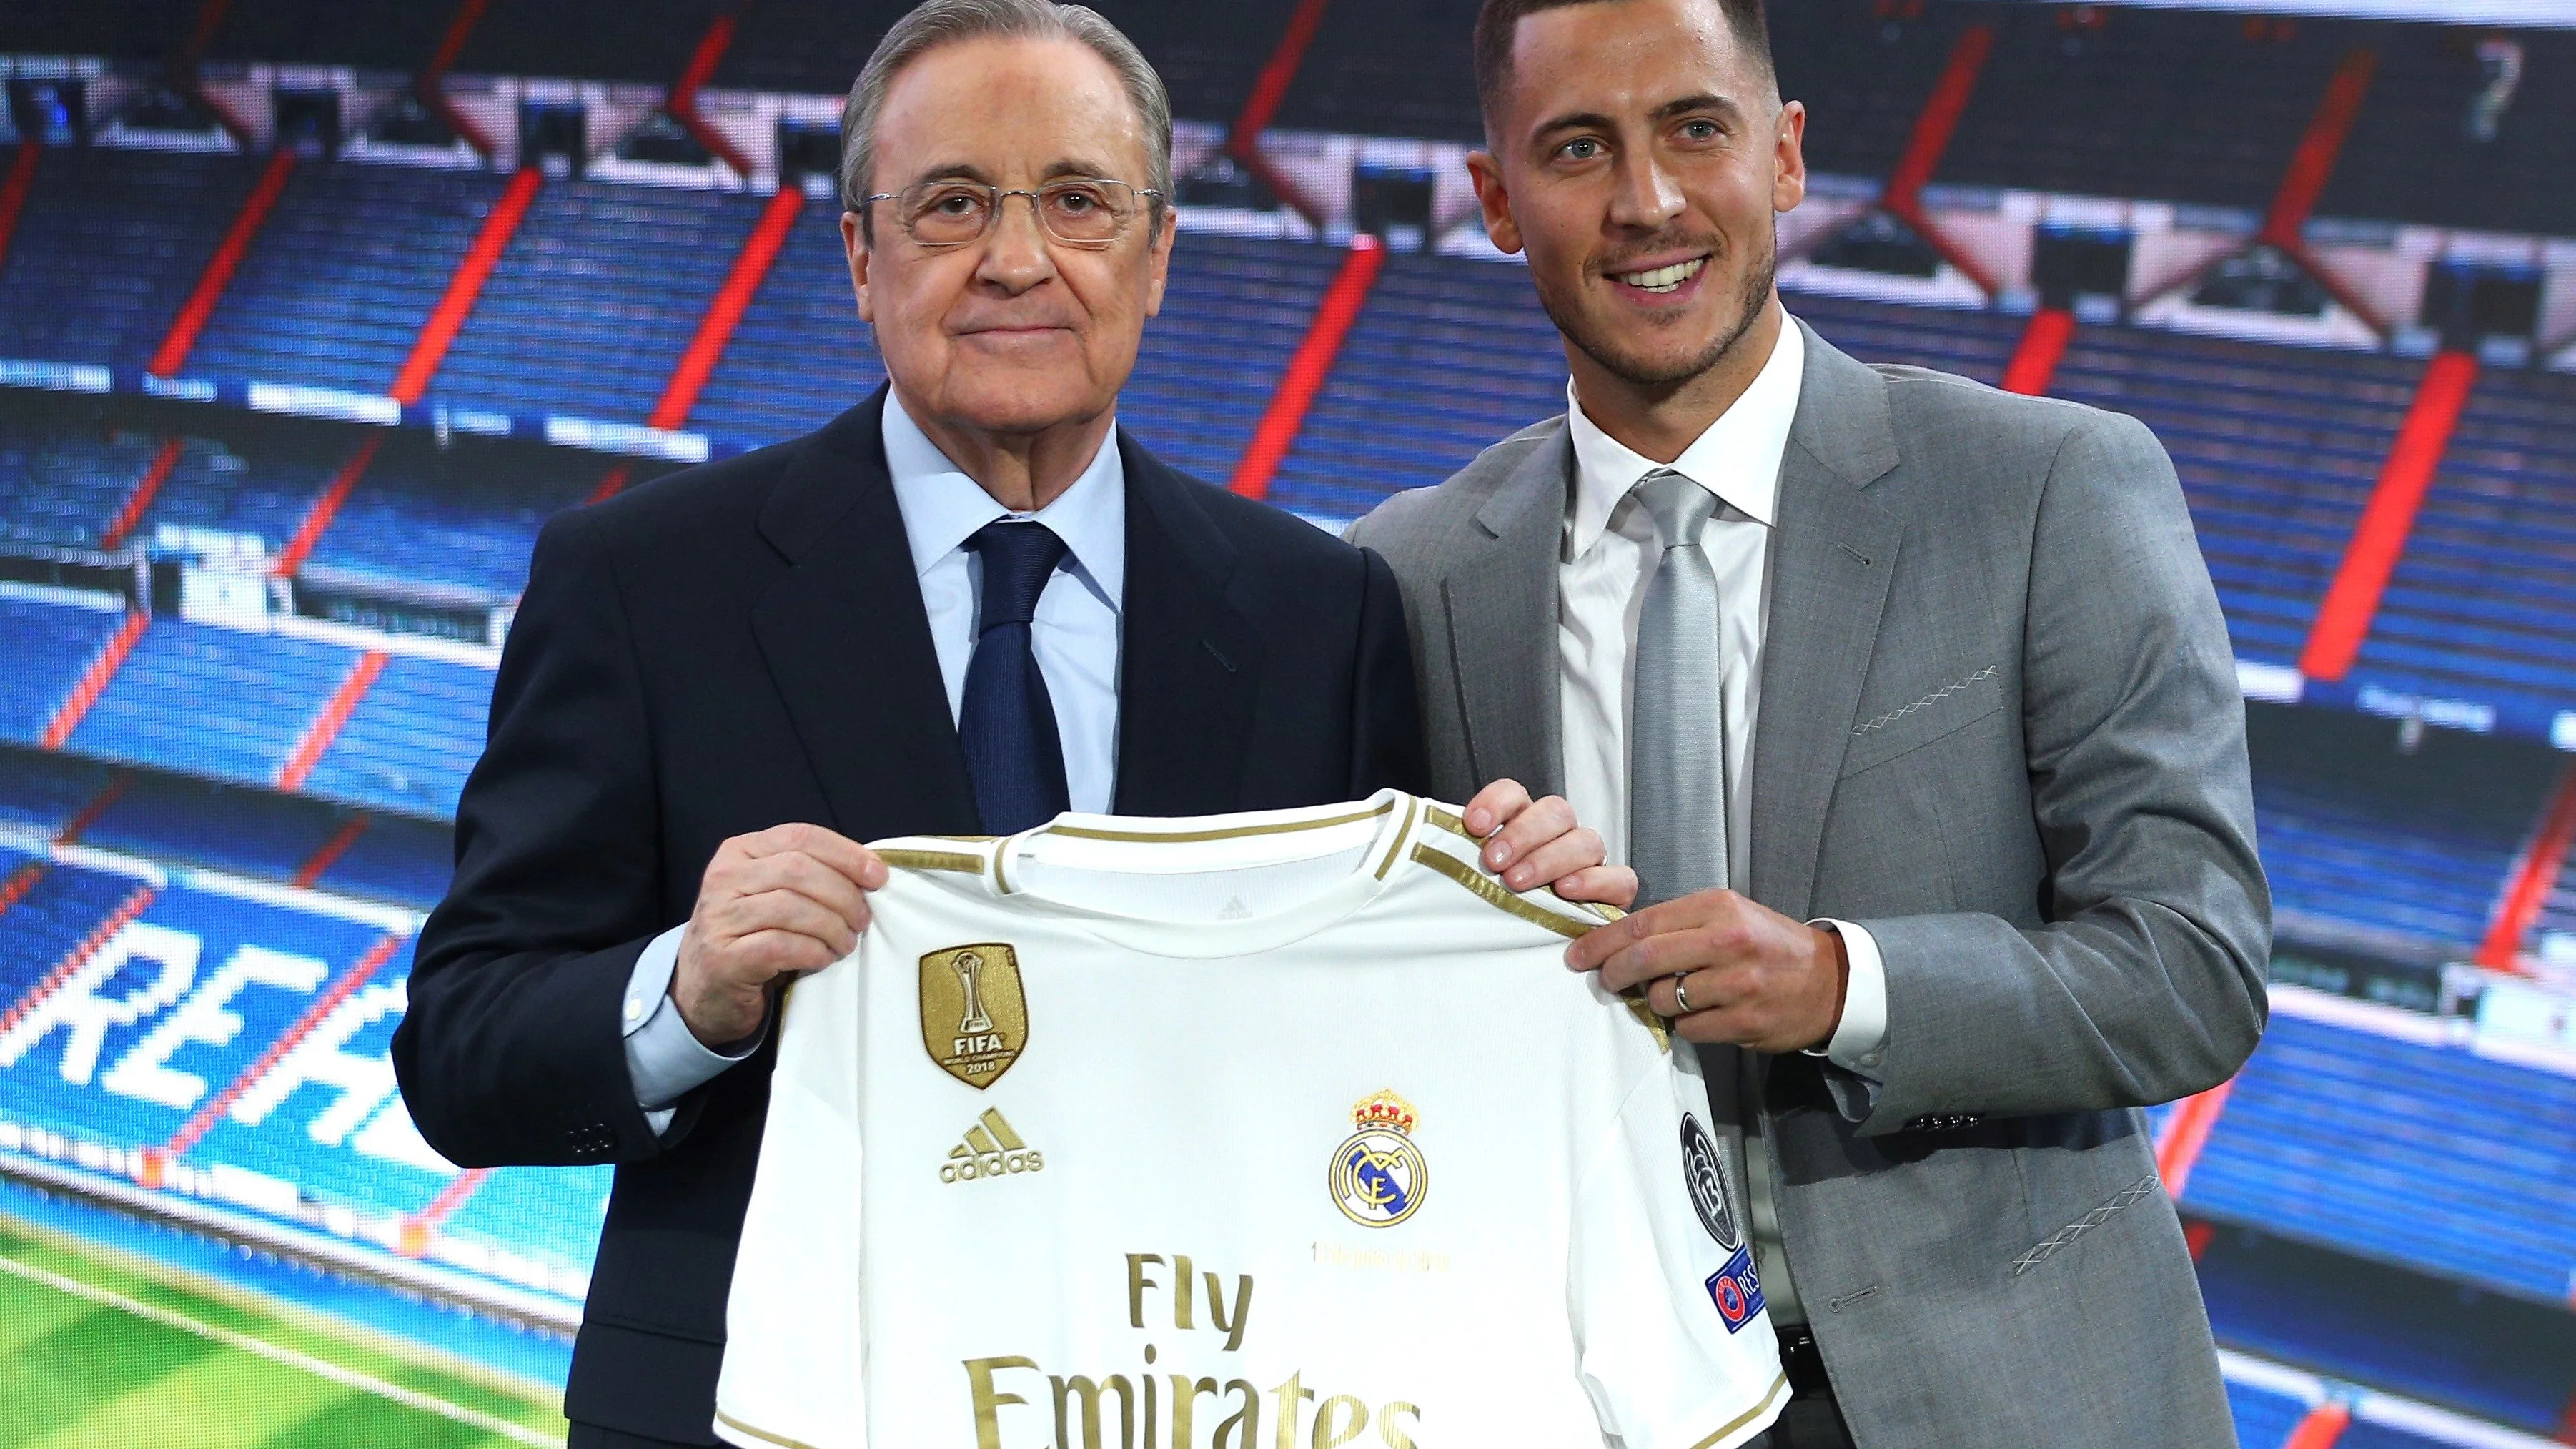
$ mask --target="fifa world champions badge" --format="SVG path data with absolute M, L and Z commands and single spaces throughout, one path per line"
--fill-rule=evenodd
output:
M 919 994 L 923 1043 L 934 1064 L 957 1080 L 979 1089 L 989 1088 L 1018 1058 L 1028 1039 L 1028 1013 L 1019 965 L 1013 947 L 1002 943 L 979 943 L 931 953 L 920 958 Z
M 1402 1222 L 1417 1212 L 1427 1192 L 1428 1172 L 1426 1158 L 1409 1136 L 1419 1118 L 1414 1106 L 1390 1091 L 1380 1091 L 1356 1103 L 1351 1116 L 1357 1130 L 1334 1150 L 1328 1173 L 1329 1190 L 1338 1209 L 1353 1222 L 1380 1229 Z

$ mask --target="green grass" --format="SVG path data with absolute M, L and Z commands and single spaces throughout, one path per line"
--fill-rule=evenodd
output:
M 534 1438 L 561 1443 L 560 1401 L 547 1389 L 208 1278 L 182 1272 L 0 1215 L 0 1349 L 0 1449 L 343 1449 L 380 1445 L 419 1449 L 514 1449 Z

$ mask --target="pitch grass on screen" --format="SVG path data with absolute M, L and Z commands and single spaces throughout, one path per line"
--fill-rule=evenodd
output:
M 421 1449 L 513 1449 L 522 1444 L 561 1444 L 560 1402 L 544 1389 L 451 1362 L 312 1312 L 98 1247 L 0 1214 L 0 1449 L 338 1449 L 376 1445 Z

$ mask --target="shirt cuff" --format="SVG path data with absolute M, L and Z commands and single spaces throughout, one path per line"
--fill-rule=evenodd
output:
M 637 959 L 621 1009 L 624 1053 L 636 1099 L 657 1136 L 667 1130 L 675 1115 L 677 1099 L 750 1055 L 758 1047 L 766 1029 L 752 1034 L 728 1053 L 703 1046 L 689 1029 L 668 992 L 685 926 L 671 928 L 651 941 Z
M 1848 1071 L 1875 1081 L 1883 1061 L 1889 1028 L 1884 961 L 1875 939 L 1865 928 L 1847 921 L 1823 917 L 1808 924 L 1835 931 L 1842 939 L 1849 964 L 1841 1019 L 1823 1051 L 1809 1050 L 1806 1054 L 1824 1057 Z

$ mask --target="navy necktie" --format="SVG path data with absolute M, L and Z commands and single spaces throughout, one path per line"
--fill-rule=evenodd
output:
M 1038 600 L 1067 550 L 1051 529 L 1036 521 L 1003 519 L 983 527 L 966 542 L 982 559 L 981 607 L 977 642 L 969 665 L 958 727 L 983 828 L 993 834 L 1011 834 L 1043 823 L 1070 807 L 1065 768 L 1052 702 L 1032 647 L 1032 620 Z

